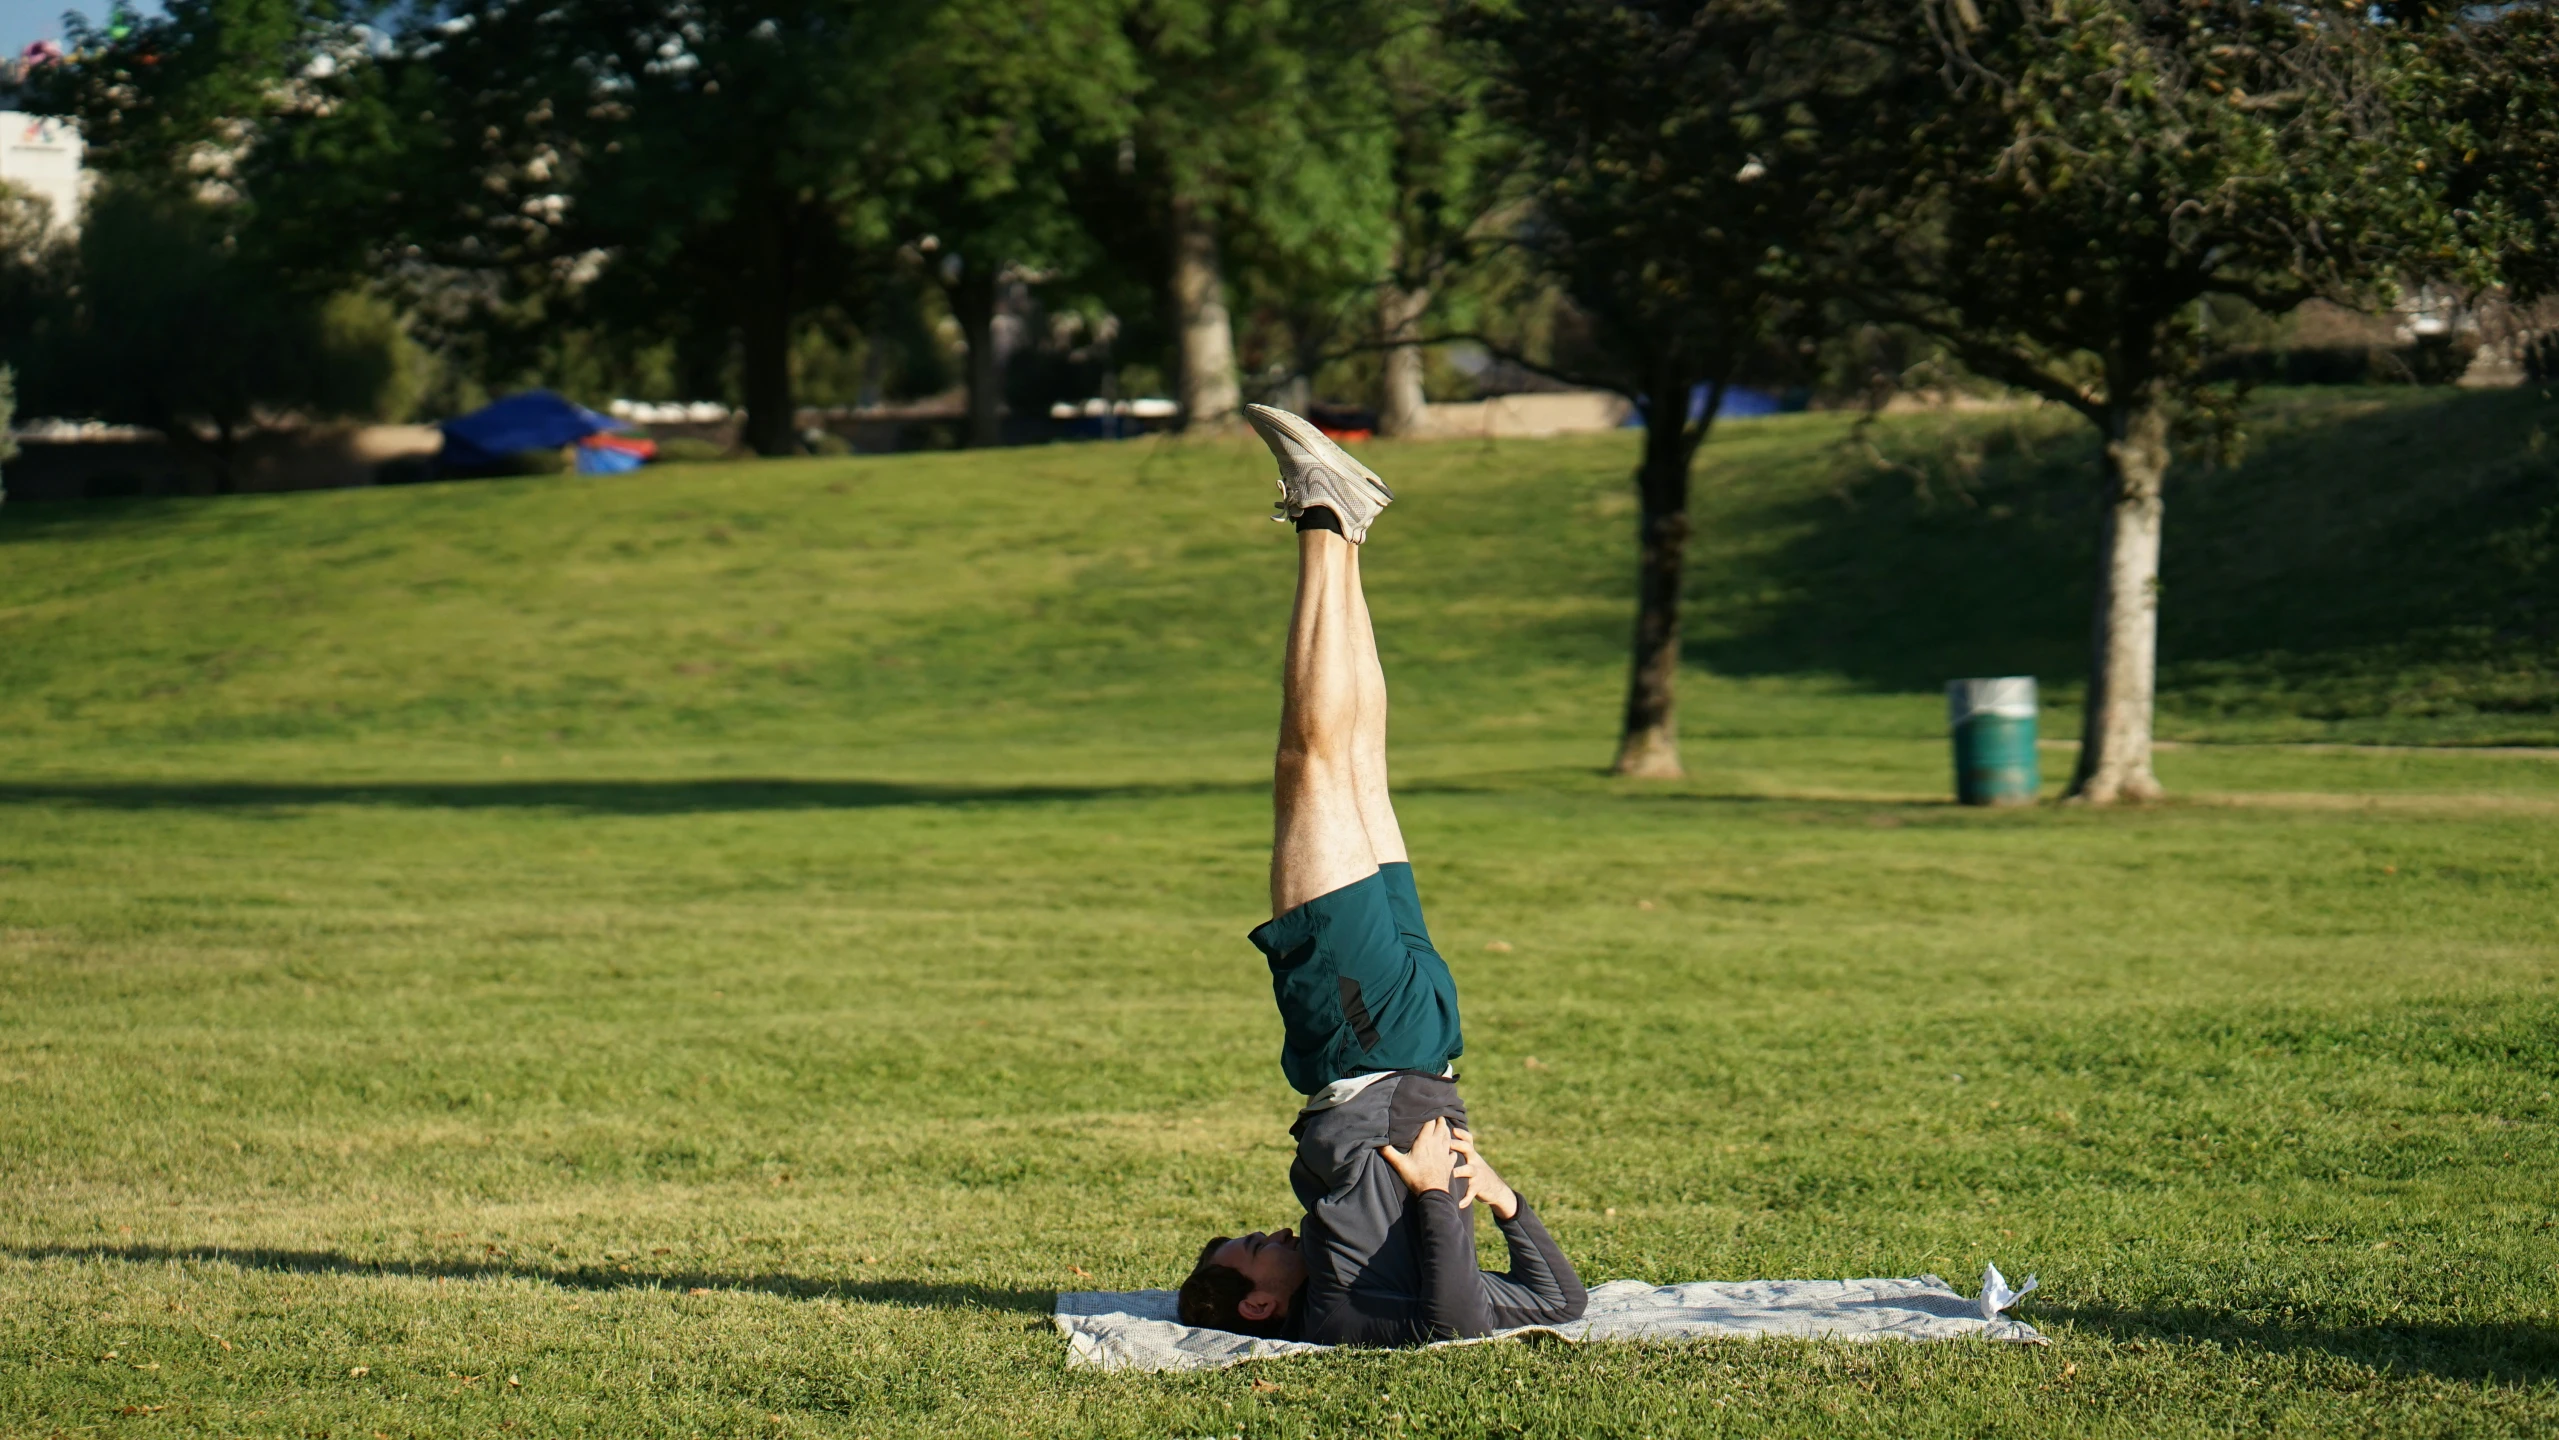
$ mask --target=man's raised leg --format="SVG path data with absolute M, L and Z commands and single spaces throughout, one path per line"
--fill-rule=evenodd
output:
M 1353 751 L 1356 800 L 1374 863 L 1381 865 L 1405 861 L 1409 858 L 1390 796 L 1387 757 L 1388 694 L 1360 573 L 1360 547 L 1352 547 L 1349 593 L 1354 616 L 1352 627 L 1357 652 L 1358 710 Z
M 1275 771 L 1271 902 L 1274 916 L 1374 874 L 1380 861 L 1367 823 L 1360 780 L 1366 674 L 1376 663 L 1363 599 L 1358 594 L 1357 547 L 1332 530 L 1309 527 L 1298 532 L 1299 574 L 1284 670 L 1284 699 Z M 1383 800 L 1383 680 L 1376 678 L 1376 783 Z M 1403 857 L 1399 834 L 1392 858 Z

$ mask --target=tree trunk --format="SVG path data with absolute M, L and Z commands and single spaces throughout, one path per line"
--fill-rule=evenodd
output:
M 2115 405 L 2109 415 L 2103 465 L 2108 499 L 2099 584 L 2094 604 L 2092 661 L 2079 758 L 2068 799 L 2091 804 L 2155 800 L 2165 793 L 2151 771 L 2164 476 L 2170 459 L 2169 412 L 2157 399 L 2145 395 Z
M 1390 437 L 1419 435 L 1427 425 L 1423 354 L 1418 343 L 1421 319 L 1427 308 L 1431 292 L 1426 288 L 1407 291 L 1389 282 L 1380 296 L 1381 336 L 1393 346 L 1384 352 L 1379 432 Z
M 1231 323 L 1225 301 L 1216 217 L 1210 205 L 1178 195 L 1172 202 L 1172 254 L 1171 287 L 1179 345 L 1178 397 L 1187 430 L 1218 430 L 1237 424 L 1241 402 Z
M 746 413 L 741 437 L 746 446 L 762 456 L 790 455 L 799 451 L 789 354 L 794 306 L 790 224 L 782 205 L 770 204 L 749 208 L 749 261 L 740 280 L 740 327 L 742 384 Z
M 1713 387 L 1705 422 L 1692 434 L 1685 422 L 1691 384 L 1683 377 L 1660 380 L 1649 388 L 1643 456 L 1636 479 L 1640 502 L 1637 624 L 1621 742 L 1612 770 L 1618 775 L 1643 778 L 1681 777 L 1676 718 L 1676 683 L 1682 647 L 1681 611 L 1685 550 L 1691 531 L 1687 510 L 1691 458 L 1721 399 L 1722 385 Z
M 947 290 L 953 313 L 962 330 L 966 351 L 967 421 L 965 444 L 970 448 L 993 447 L 1002 444 L 1002 368 L 994 331 L 1000 291 L 997 267 L 966 258 L 958 278 Z

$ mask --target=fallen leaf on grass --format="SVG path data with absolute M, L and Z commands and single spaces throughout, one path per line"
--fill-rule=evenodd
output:
M 1250 1387 L 1255 1392 L 1268 1394 L 1280 1392 L 1283 1388 L 1280 1384 L 1260 1379 L 1256 1379 L 1251 1382 Z
M 369 1366 L 363 1366 L 359 1365 L 350 1369 L 347 1373 L 350 1378 L 361 1377 L 369 1375 Z
M 2076 1372 L 2076 1365 L 2074 1361 L 2066 1364 L 2061 1376 L 2065 1379 L 2071 1378 Z
M 1505 941 L 1496 940 L 1487 943 L 1484 947 L 1486 951 L 1496 953 L 1511 953 L 1514 948 L 1512 944 Z
M 709 1287 L 692 1287 L 685 1292 L 690 1296 L 706 1296 L 713 1293 Z
M 153 1414 L 164 1410 L 170 1407 L 164 1404 L 151 1406 L 129 1405 L 121 1407 L 118 1413 L 125 1416 Z
M 1079 1265 L 1070 1264 L 1069 1268 L 1070 1272 L 1079 1277 L 1088 1279 L 1092 1277 L 1091 1273 Z
M 1524 1068 L 1533 1071 L 1551 1068 L 1535 1056 L 1529 1056 L 1523 1062 Z
M 522 1383 L 519 1376 L 514 1375 L 510 1375 L 506 1383 L 509 1387 L 520 1388 Z

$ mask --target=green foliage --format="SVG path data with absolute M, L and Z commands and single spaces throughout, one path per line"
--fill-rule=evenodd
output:
M 1834 575 L 1806 559 L 1851 483 L 1868 576 L 1910 575 L 1896 602 L 1794 630 L 1780 666 L 1696 681 L 1691 780 L 1626 788 L 1591 775 L 1621 650 L 1625 437 L 1360 447 L 1403 496 L 1363 554 L 1394 690 L 1398 803 L 1466 1003 L 1466 1091 L 1487 1144 L 1593 1279 L 2039 1271 L 2026 1314 L 2057 1346 L 1495 1346 L 1293 1360 L 1192 1377 L 1070 1371 L 1046 1315 L 1056 1290 L 1166 1285 L 1217 1227 L 1293 1221 L 1267 972 L 1240 934 L 1262 915 L 1269 754 L 1292 546 L 1260 513 L 1269 460 L 1248 441 L 677 468 L 629 476 L 0 510 L 0 1377 L 0 1430 L 372 1435 L 1863 1436 L 2544 1435 L 2555 1426 L 2551 1194 L 2559 1182 L 2553 768 L 2545 756 L 2191 745 L 2161 758 L 2183 802 L 2123 815 L 1956 811 L 1936 695 L 1858 667 L 1915 638 L 1948 660 L 2045 617 L 1986 588 L 2039 538 L 1989 512 L 2073 495 L 2088 437 L 2035 413 L 1881 419 L 1878 446 L 1932 476 L 1934 507 L 1848 467 L 1849 416 L 1814 414 L 1721 427 L 1695 571 L 1710 644 L 1813 597 Z M 2482 487 L 2433 461 L 2442 436 L 2485 465 L 2528 461 L 2538 396 L 2402 392 L 2303 400 L 2303 450 L 2272 440 L 2227 477 L 2231 609 L 2429 595 L 2446 571 L 2369 561 L 2482 520 L 2431 506 Z M 2302 586 L 2297 496 L 2317 492 L 2367 562 Z
M 2104 426 L 2113 407 L 2193 397 L 2206 349 L 2197 302 L 2225 295 L 2277 314 L 2317 295 L 2355 307 L 2387 297 L 2400 274 L 2441 254 L 2441 211 L 2396 113 L 2397 57 L 2360 5 L 2268 6 L 2249 0 L 2173 3 L 2169 0 L 1947 1 L 1924 8 L 1944 48 L 1947 83 L 1920 76 L 1904 91 L 1907 113 L 1871 137 L 1911 168 L 1896 211 L 1870 212 L 1842 238 L 1890 245 L 1887 281 L 1867 298 L 1882 315 L 1930 328 L 1980 373 L 2068 404 Z
M 2559 17 L 2547 5 L 2527 4 L 2406 17 L 2421 28 L 2425 66 L 2416 106 L 2427 142 L 2418 163 L 2442 181 L 2444 195 L 2475 268 L 2504 282 L 2518 300 L 2531 301 L 2559 291 L 2559 175 L 2554 175 L 2552 156 L 2559 153 Z
M 1216 231 L 1241 365 L 1256 386 L 1304 372 L 1348 334 L 1365 337 L 1364 309 L 1391 253 L 1393 119 L 1377 80 L 1385 52 L 1427 13 L 1403 0 L 1305 4 L 1284 0 L 1135 0 L 1120 10 L 1119 28 L 1134 78 L 1123 132 L 1077 156 L 1068 181 L 1076 215 L 1099 254 L 1082 287 L 1127 321 L 1119 352 L 1176 376 L 1175 317 L 1168 307 L 1177 223 L 1204 223 Z
M 33 322 L 4 341 L 27 379 L 26 402 L 36 412 L 155 427 L 183 441 L 202 434 L 224 448 L 239 434 L 288 413 L 394 419 L 417 393 L 423 362 L 385 301 L 362 294 L 306 296 L 276 289 L 271 273 L 242 253 L 228 228 L 237 215 L 228 207 L 119 178 L 102 185 L 92 199 L 75 249 L 54 258 L 34 295 Z M 218 353 L 203 347 L 208 335 L 224 337 Z
M 314 68 L 356 58 L 362 51 L 336 0 L 168 0 L 147 18 L 119 2 L 103 23 L 69 12 L 65 39 L 75 61 L 37 68 L 28 77 L 22 102 L 39 112 L 76 118 L 86 143 L 85 164 L 106 173 L 157 185 L 229 180 L 242 156 L 257 145 L 264 124 L 299 108 L 308 98 L 300 83 Z
M 670 345 L 679 388 L 690 395 L 721 394 L 732 376 L 748 405 L 750 438 L 768 452 L 792 445 L 790 348 L 813 314 L 852 303 L 888 254 L 891 193 L 910 158 L 905 141 L 941 97 L 924 0 L 830 0 L 669 10 L 600 1 L 538 10 L 497 2 L 410 13 L 390 51 L 313 83 L 328 97 L 261 151 L 280 189 L 300 174 L 317 175 L 322 196 L 354 190 L 376 197 L 373 206 L 299 207 L 292 230 L 304 251 L 392 262 L 434 329 L 484 379 L 511 379 L 561 350 L 566 332 L 592 331 L 597 347 L 634 353 Z
M 1809 299 L 1811 255 L 1828 236 L 1841 156 L 1860 156 L 1872 119 L 1870 92 L 1896 63 L 1891 53 L 1834 25 L 1830 8 L 1736 0 L 1668 6 L 1582 3 L 1467 10 L 1466 29 L 1498 48 L 1495 112 L 1530 141 L 1535 213 L 1522 238 L 1570 294 L 1594 332 L 1566 366 L 1629 394 L 1682 397 L 1695 382 L 1748 380 L 1782 372 L 1822 319 Z

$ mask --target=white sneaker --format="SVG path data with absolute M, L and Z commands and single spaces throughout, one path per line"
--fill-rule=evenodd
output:
M 1246 405 L 1244 415 L 1278 459 L 1281 500 L 1274 521 L 1292 522 L 1310 508 L 1328 508 L 1338 517 L 1347 540 L 1363 544 L 1368 527 L 1395 496 L 1382 480 L 1309 422 L 1292 413 L 1265 405 Z

